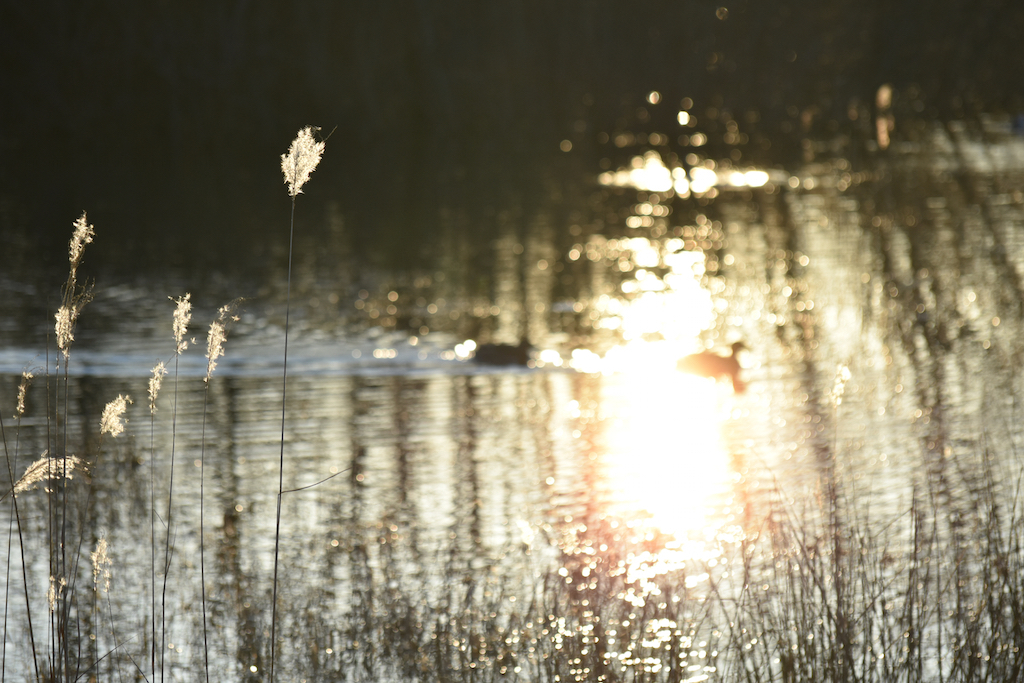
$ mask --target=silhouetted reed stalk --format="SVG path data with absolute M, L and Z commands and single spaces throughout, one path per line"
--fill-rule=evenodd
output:
M 277 600 L 281 514 L 282 508 L 286 413 L 288 345 L 290 320 L 290 299 L 294 230 L 294 221 L 296 197 L 320 161 L 325 144 L 314 139 L 314 132 L 318 132 L 320 128 L 306 127 L 301 130 L 291 144 L 287 153 L 281 156 L 281 167 L 291 200 L 287 275 L 282 384 L 281 427 L 279 469 L 279 487 L 277 495 L 275 530 L 271 633 L 270 638 L 270 671 L 269 680 L 273 683 L 275 672 Z
M 200 473 L 200 509 L 199 513 L 200 525 L 200 565 L 204 655 L 204 664 L 205 680 L 209 682 L 208 630 L 207 619 L 205 569 L 205 525 L 204 521 L 205 479 L 205 439 L 208 410 L 210 381 L 218 359 L 223 355 L 226 338 L 226 326 L 229 320 L 234 319 L 231 314 L 235 304 L 228 304 L 219 309 L 217 320 L 211 323 L 208 334 L 207 359 L 207 370 L 204 380 L 204 399 L 201 438 Z
M 156 675 L 157 613 L 156 588 L 157 575 L 156 568 L 156 476 L 155 424 L 156 404 L 163 379 L 167 372 L 164 362 L 160 361 L 152 370 L 148 386 L 150 417 L 150 533 L 151 546 L 150 551 L 150 600 L 151 604 L 150 621 L 150 657 L 151 681 L 155 683 Z
M 15 492 L 16 482 L 14 474 L 18 469 L 18 458 L 20 450 L 20 436 L 21 420 L 25 410 L 25 400 L 29 383 L 33 376 L 31 372 L 24 371 L 19 386 L 16 415 L 14 454 L 12 459 L 9 449 L 3 418 L 0 414 L 0 437 L 3 441 L 8 472 L 11 488 L 10 492 L 4 495 L 11 495 L 11 518 L 9 525 L 5 587 L 4 630 L 3 659 L 0 671 L 0 680 L 5 680 L 8 613 L 9 605 L 11 543 L 13 536 L 13 529 L 16 523 L 19 539 L 19 547 L 22 571 L 22 578 L 26 607 L 26 616 L 32 659 L 37 681 L 40 676 L 31 611 L 25 555 L 25 547 L 21 517 Z
M 95 549 L 89 554 L 93 570 L 94 596 L 99 603 L 100 582 L 102 578 L 103 593 L 106 597 L 106 602 L 110 628 L 112 648 L 104 657 L 114 653 L 119 646 L 116 629 L 109 597 L 112 560 L 109 553 L 106 539 L 102 537 L 97 541 Z M 129 395 L 120 395 L 105 405 L 101 415 L 100 426 L 100 436 L 109 434 L 113 440 L 125 432 L 124 414 L 127 410 L 127 406 L 133 402 Z M 85 538 L 85 530 L 81 529 L 78 541 L 79 549 Z M 94 604 L 94 613 L 102 614 L 100 607 Z M 98 453 L 102 452 L 102 442 L 97 449 Z M 94 667 L 102 658 L 97 658 L 93 664 Z M 122 678 L 120 667 L 117 675 Z
M 191 307 L 190 294 L 186 293 L 183 297 L 177 298 L 173 321 L 173 332 L 176 344 L 174 359 L 174 386 L 172 402 L 172 427 L 167 506 L 163 572 L 163 582 L 161 594 L 161 635 L 160 680 L 164 681 L 164 672 L 166 633 L 166 596 L 170 565 L 170 556 L 172 544 L 173 520 L 172 516 L 174 471 L 179 367 L 179 357 L 187 349 L 189 342 L 185 337 L 191 318 Z
M 90 558 L 93 569 L 93 576 L 94 612 L 101 612 L 102 608 L 98 603 L 105 601 L 113 646 L 109 653 L 114 653 L 118 647 L 114 616 L 109 594 L 110 593 L 111 575 L 110 568 L 112 561 L 108 552 L 108 545 L 106 539 L 101 537 L 91 554 Z M 123 681 L 123 674 L 118 667 L 118 681 Z M 98 658 L 93 666 L 97 665 L 102 658 Z
M 13 503 L 14 496 L 12 494 L 12 505 L 9 520 L 9 524 L 5 571 L 5 592 L 3 626 L 4 636 L 2 652 L 0 656 L 0 683 L 5 682 L 9 603 L 10 597 L 10 563 L 13 538 L 14 524 L 16 516 Z M 13 487 L 13 471 L 10 454 L 7 447 L 6 434 L 1 413 L 0 415 L 0 438 L 4 442 L 5 456 Z
M 50 535 L 50 606 L 51 639 L 50 674 L 66 680 L 72 674 L 69 634 L 73 586 L 69 572 L 67 535 L 69 500 L 69 487 L 66 482 L 70 477 L 69 465 L 72 456 L 68 453 L 69 375 L 70 352 L 76 324 L 82 309 L 91 298 L 91 286 L 79 286 L 77 272 L 83 258 L 85 246 L 93 241 L 94 231 L 84 212 L 75 223 L 72 237 L 69 243 L 69 274 L 62 291 L 62 302 L 55 316 L 55 335 L 58 348 L 61 353 L 63 371 L 63 421 L 58 414 L 56 422 L 58 448 L 57 453 L 61 469 L 58 484 L 59 496 L 49 496 L 51 528 Z M 61 366 L 61 359 L 58 359 L 58 370 Z

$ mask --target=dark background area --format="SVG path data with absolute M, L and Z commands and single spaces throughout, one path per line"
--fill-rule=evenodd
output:
M 469 239 L 486 240 L 500 214 L 524 215 L 553 198 L 584 194 L 600 170 L 600 162 L 622 152 L 600 134 L 631 129 L 677 133 L 676 113 L 684 96 L 709 139 L 707 154 L 728 154 L 720 121 L 733 117 L 747 135 L 740 151 L 743 161 L 784 164 L 800 159 L 802 139 L 870 138 L 874 95 L 883 82 L 895 86 L 897 120 L 973 120 L 981 113 L 1014 116 L 1024 109 L 1024 11 L 1019 0 L 944 0 L 894 3 L 889 0 L 562 2 L 335 2 L 69 2 L 1 0 L 0 16 L 0 261 L 62 262 L 71 224 L 85 209 L 101 236 L 90 256 L 110 269 L 158 265 L 222 269 L 277 258 L 286 240 L 288 204 L 278 160 L 301 125 L 314 124 L 331 134 L 323 162 L 299 199 L 299 230 L 315 239 L 325 233 L 330 202 L 344 215 L 345 238 L 355 253 L 395 262 L 414 261 L 455 216 Z M 660 105 L 644 101 L 651 89 L 663 93 Z M 569 154 L 558 149 L 564 139 L 574 143 Z

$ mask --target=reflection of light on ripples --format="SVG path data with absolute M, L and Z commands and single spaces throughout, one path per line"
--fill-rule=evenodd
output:
M 634 279 L 623 282 L 622 292 L 635 295 L 629 300 L 604 296 L 597 299 L 593 305 L 601 317 L 595 326 L 621 331 L 623 339 L 630 343 L 625 346 L 613 348 L 602 358 L 589 351 L 580 349 L 573 351 L 569 366 L 582 372 L 607 374 L 634 371 L 637 362 L 647 363 L 656 358 L 665 367 L 674 368 L 677 357 L 693 351 L 694 339 L 714 321 L 714 305 L 710 292 L 701 286 L 700 280 L 704 273 L 704 255 L 700 251 L 681 251 L 682 240 L 672 238 L 661 243 L 642 238 L 619 241 L 631 252 L 631 262 L 645 267 L 634 271 Z M 639 341 L 648 335 L 656 335 L 663 341 L 656 344 L 643 344 Z M 647 268 L 663 267 L 668 270 L 660 278 Z
M 708 508 L 713 505 L 712 498 L 728 489 L 730 474 L 720 435 L 724 406 L 733 400 L 729 386 L 676 371 L 678 359 L 696 350 L 698 337 L 715 322 L 715 305 L 710 291 L 703 285 L 705 273 L 705 253 L 699 249 L 685 249 L 687 241 L 678 237 L 635 237 L 606 241 L 599 246 L 634 276 L 623 281 L 620 287 L 626 297 L 600 296 L 590 304 L 596 312 L 595 327 L 616 330 L 623 343 L 607 351 L 603 357 L 583 349 L 574 350 L 568 365 L 580 371 L 606 374 L 603 403 L 616 420 L 608 431 L 607 456 L 610 482 L 626 510 L 649 512 L 653 526 L 680 539 L 717 535 L 717 531 L 705 529 Z M 668 214 L 653 195 L 633 207 L 637 215 Z M 646 155 L 643 167 L 635 163 L 634 172 L 659 166 L 667 172 L 656 153 Z M 702 169 L 716 177 L 714 170 Z
M 692 192 L 698 195 L 704 194 L 717 187 L 736 188 L 756 188 L 766 186 L 770 180 L 769 172 L 757 169 L 739 170 L 715 170 L 715 164 L 709 160 L 703 165 L 694 165 L 689 171 L 688 177 L 685 169 L 679 166 L 669 169 L 657 152 L 650 151 L 641 156 L 633 157 L 629 169 L 621 169 L 600 174 L 599 181 L 602 185 L 618 187 L 628 187 L 649 192 L 666 192 L 673 190 L 682 197 L 687 197 Z

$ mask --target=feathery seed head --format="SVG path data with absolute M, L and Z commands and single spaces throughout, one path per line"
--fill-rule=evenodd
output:
M 105 433 L 109 433 L 112 437 L 116 437 L 125 431 L 125 421 L 122 416 L 126 411 L 127 407 L 132 401 L 129 396 L 119 394 L 117 398 L 109 402 L 105 407 L 102 413 L 101 420 L 101 434 Z
M 75 273 L 84 253 L 84 249 L 85 245 L 92 242 L 95 234 L 93 226 L 87 223 L 87 217 L 84 211 L 82 215 L 74 224 L 74 231 L 69 244 L 69 260 L 73 279 Z
M 25 409 L 25 402 L 28 386 L 33 377 L 33 373 L 27 370 L 22 372 L 22 379 L 19 385 L 16 412 L 15 418 L 19 418 L 24 415 Z
M 288 186 L 289 196 L 294 197 L 301 193 L 301 189 L 317 166 L 320 160 L 326 143 L 315 141 L 313 134 L 319 131 L 319 127 L 313 127 L 307 126 L 298 132 L 297 136 L 290 146 L 287 154 L 281 156 L 281 165 L 285 182 Z
M 49 578 L 49 586 L 47 595 L 49 608 L 51 613 L 55 612 L 57 603 L 62 596 L 67 585 L 66 578 L 62 577 L 58 579 L 51 575 Z
M 161 387 L 163 378 L 168 372 L 163 361 L 160 361 L 152 370 L 152 375 L 149 381 L 149 397 L 151 414 L 155 414 L 156 410 L 156 400 Z
M 229 321 L 238 321 L 238 317 L 232 314 L 238 302 L 234 301 L 221 307 L 218 312 L 218 318 L 210 326 L 208 334 L 208 349 L 207 353 L 208 363 L 208 369 L 204 380 L 208 383 L 216 366 L 218 358 L 224 355 L 224 345 L 226 341 L 226 326 Z
M 219 321 L 213 321 L 210 326 L 208 336 L 208 350 L 207 354 L 208 362 L 208 369 L 204 380 L 208 383 L 216 366 L 217 359 L 224 354 L 223 345 L 226 340 L 226 336 L 224 324 Z
M 192 305 L 190 301 L 190 293 L 186 293 L 184 296 L 174 300 L 176 304 L 173 321 L 173 331 L 176 343 L 176 354 L 182 354 L 188 347 L 188 341 L 184 338 L 191 319 L 191 313 Z
M 73 330 L 79 314 L 84 306 L 91 299 L 91 287 L 79 288 L 77 282 L 77 269 L 81 262 L 85 246 L 93 241 L 94 231 L 93 227 L 87 223 L 85 212 L 74 224 L 74 231 L 69 244 L 69 259 L 70 267 L 68 279 L 64 287 L 62 304 L 56 315 L 55 329 L 58 345 L 66 361 L 69 356 L 71 343 L 74 339 Z
M 74 340 L 74 324 L 77 316 L 77 312 L 74 306 L 62 305 L 55 315 L 55 331 L 58 348 L 60 349 L 66 360 L 69 357 L 71 344 Z
M 109 547 L 105 538 L 101 538 L 98 542 L 95 550 L 89 554 L 93 566 L 94 590 L 99 590 L 99 585 L 101 576 L 103 580 L 103 588 L 104 592 L 109 592 L 112 575 L 111 571 L 112 561 L 109 555 Z
M 15 494 L 29 490 L 41 481 L 64 478 L 68 480 L 73 479 L 73 472 L 83 467 L 81 460 L 77 456 L 57 457 L 50 457 L 45 450 L 40 458 L 29 466 L 14 487 Z

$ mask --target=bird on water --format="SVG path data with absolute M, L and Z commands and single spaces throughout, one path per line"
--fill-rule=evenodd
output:
M 738 352 L 748 348 L 744 342 L 739 341 L 732 344 L 730 355 L 725 356 L 710 352 L 703 352 L 687 356 L 679 360 L 677 364 L 678 369 L 689 374 L 718 379 L 729 376 L 735 393 L 743 393 L 747 386 L 739 376 L 741 369 L 737 356 Z
M 517 345 L 501 344 L 482 344 L 476 348 L 473 360 L 478 363 L 489 365 L 515 365 L 526 366 L 530 359 L 532 348 L 528 341 L 524 340 Z

